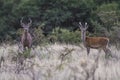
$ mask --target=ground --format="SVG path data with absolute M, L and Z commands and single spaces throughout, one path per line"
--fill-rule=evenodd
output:
M 43 46 L 37 46 L 36 48 L 32 49 L 30 55 L 33 55 L 33 57 L 25 59 L 23 63 L 23 69 L 20 70 L 19 73 L 16 72 L 18 67 L 21 65 L 17 66 L 17 61 L 18 60 L 14 59 L 19 52 L 18 46 L 16 45 L 8 45 L 4 44 L 6 45 L 1 45 L 0 50 L 0 56 L 3 57 L 4 60 L 1 59 L 0 76 L 0 80 L 119 80 L 120 78 L 120 67 L 119 69 L 120 63 L 120 58 L 119 60 L 120 55 L 120 51 L 116 50 L 115 47 L 110 47 L 111 50 L 113 55 L 117 56 L 114 58 L 105 59 L 105 54 L 103 51 L 99 52 L 99 51 L 95 49 L 91 49 L 89 57 L 87 54 L 86 50 L 82 45 L 80 46 L 71 45 L 67 44 L 51 44 Z

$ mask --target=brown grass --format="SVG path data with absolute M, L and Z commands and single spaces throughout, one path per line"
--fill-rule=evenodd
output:
M 5 59 L 2 61 L 1 60 L 0 76 L 0 80 L 119 80 L 120 78 L 120 67 L 119 69 L 120 63 L 120 58 L 119 60 L 120 55 L 120 51 L 118 51 L 114 48 L 116 47 L 111 47 L 112 54 L 117 57 L 113 58 L 105 59 L 105 54 L 102 50 L 100 53 L 95 49 L 91 49 L 90 55 L 88 57 L 87 54 L 86 49 L 82 46 L 78 46 L 62 44 L 53 44 L 55 45 L 40 46 L 42 47 L 38 46 L 33 50 L 32 48 L 31 55 L 34 55 L 34 57 L 25 59 L 23 63 L 24 65 L 22 71 L 21 69 L 19 73 L 16 73 L 17 68 L 17 63 L 16 59 L 14 59 L 18 53 L 18 49 L 17 45 L 9 46 L 11 45 L 5 45 L 0 47 L 0 58 L 1 56 Z M 63 55 L 64 56 L 63 59 L 59 56 Z M 98 55 L 99 53 L 99 57 Z M 65 55 L 66 54 L 68 55 Z

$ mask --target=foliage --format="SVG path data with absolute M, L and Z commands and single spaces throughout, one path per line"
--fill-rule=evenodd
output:
M 40 27 L 36 28 L 35 27 L 33 34 L 32 32 L 33 36 L 33 43 L 34 45 L 38 45 L 44 42 L 45 42 L 45 38 L 42 31 Z
M 58 42 L 67 43 L 80 43 L 81 39 L 80 38 L 80 31 L 75 31 L 75 32 L 67 30 L 68 29 L 56 28 L 52 31 L 52 37 L 54 34 L 54 40 L 55 38 Z
M 97 21 L 91 21 L 92 24 L 93 24 L 93 26 L 95 26 L 94 28 L 94 33 L 90 34 L 90 36 L 103 36 L 104 37 L 104 36 L 109 36 L 108 33 L 107 29 L 105 27 L 103 27 L 103 25 L 100 25 L 100 23 L 98 23 Z M 96 27 L 96 26 L 98 26 Z M 102 33 L 102 34 L 101 34 Z
M 120 15 L 120 1 L 118 0 L 74 0 L 0 0 L 0 40 L 3 41 L 7 41 L 16 40 L 20 34 L 17 32 L 20 27 L 20 21 L 21 17 L 23 17 L 27 19 L 30 17 L 33 21 L 31 28 L 36 36 L 35 40 L 36 44 L 39 43 L 53 39 L 54 41 L 67 42 L 71 42 L 71 43 L 79 41 L 78 39 L 80 36 L 77 38 L 78 35 L 76 30 L 78 29 L 78 23 L 79 21 L 84 22 L 88 22 L 89 26 L 88 32 L 89 31 L 91 35 L 96 36 L 103 36 L 112 37 L 108 35 L 112 32 L 112 31 L 114 27 L 115 27 L 119 28 L 120 24 L 120 19 L 119 21 Z M 53 33 L 58 27 L 59 25 L 62 33 L 58 34 L 56 33 L 58 32 Z M 44 24 L 42 27 L 38 25 L 41 25 Z M 71 36 L 66 36 L 68 35 L 73 35 Z M 71 39 L 75 39 L 76 40 L 71 40 Z M 100 34 L 103 33 L 105 34 Z M 76 33 L 76 37 L 75 35 Z
M 93 5 L 93 0 L 85 0 L 87 1 L 81 0 L 16 0 L 4 0 L 0 1 L 1 6 L 0 13 L 1 18 L 0 19 L 0 24 L 1 29 L 0 32 L 0 37 L 2 38 L 1 36 L 8 34 L 11 36 L 13 36 L 12 33 L 9 32 L 15 32 L 20 26 L 20 24 L 19 22 L 21 17 L 30 17 L 32 18 L 34 22 L 33 21 L 33 26 L 37 26 L 35 25 L 41 22 L 45 22 L 46 23 L 43 30 L 46 32 L 52 31 L 52 29 L 58 26 L 63 26 L 63 27 L 67 26 L 69 29 L 72 25 L 73 27 L 77 21 L 78 22 L 80 20 L 84 20 L 89 17 L 91 9 L 94 7 L 90 5 Z M 17 34 L 13 33 L 15 35 Z M 9 27 L 9 31 L 8 29 Z
M 112 26 L 116 24 L 118 22 L 120 14 L 119 16 L 118 12 L 119 12 L 118 8 L 118 4 L 116 3 L 112 3 L 108 4 L 104 4 L 99 7 L 98 8 L 96 12 L 97 12 L 97 14 L 99 17 L 101 21 L 107 29 L 108 30 L 110 30 Z
M 111 32 L 110 33 L 110 40 L 111 44 L 116 46 L 117 50 L 118 49 L 120 48 L 120 43 L 119 45 L 120 39 L 120 27 L 113 27 Z

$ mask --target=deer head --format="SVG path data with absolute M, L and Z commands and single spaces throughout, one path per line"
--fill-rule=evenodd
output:
M 23 23 L 23 16 L 20 21 L 21 25 L 22 26 L 24 30 L 28 31 L 30 26 L 31 26 L 32 21 L 29 17 L 29 23 Z
M 81 22 L 79 22 L 79 27 L 81 31 L 81 38 L 84 43 L 86 36 L 86 31 L 88 27 L 87 22 L 83 25 L 82 26 Z

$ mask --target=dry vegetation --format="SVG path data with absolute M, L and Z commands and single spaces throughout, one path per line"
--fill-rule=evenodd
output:
M 116 47 L 111 47 L 112 53 L 117 58 L 113 58 L 105 59 L 105 55 L 103 51 L 99 52 L 95 49 L 92 49 L 89 56 L 87 56 L 87 53 L 84 47 L 82 46 L 78 46 L 62 44 L 55 44 L 53 45 L 41 46 L 37 46 L 34 50 L 33 48 L 30 55 L 34 55 L 33 56 L 32 58 L 28 58 L 23 61 L 23 65 L 18 64 L 18 62 L 16 58 L 18 54 L 19 50 L 17 45 L 11 45 L 13 46 L 7 45 L 2 45 L 0 48 L 0 58 L 1 56 L 0 62 L 1 66 L 0 67 L 0 80 L 119 80 L 120 78 L 120 67 L 119 69 L 120 63 L 120 58 L 119 60 L 120 55 L 120 51 L 118 51 L 114 48 Z M 20 68 L 19 73 L 17 72 L 19 67 L 21 67 L 23 68 Z M 99 53 L 99 57 L 98 55 Z

